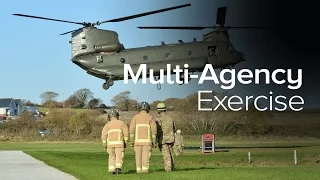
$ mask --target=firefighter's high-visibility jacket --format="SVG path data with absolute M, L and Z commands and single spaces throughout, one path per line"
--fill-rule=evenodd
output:
M 151 145 L 153 140 L 157 139 L 156 138 L 157 131 L 157 127 L 154 119 L 152 115 L 151 115 L 145 111 L 141 111 L 140 113 L 135 115 L 132 119 L 129 130 L 130 132 L 130 139 L 133 139 L 134 137 L 134 145 Z
M 101 139 L 103 143 L 107 143 L 107 147 L 124 147 L 124 141 L 128 141 L 128 137 L 129 135 L 128 131 L 128 127 L 123 121 L 119 120 L 114 117 L 112 117 L 110 121 L 105 125 L 102 131 L 102 134 Z

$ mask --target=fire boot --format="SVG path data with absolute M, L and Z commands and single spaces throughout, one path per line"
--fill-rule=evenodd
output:
M 116 170 L 116 174 L 121 174 L 121 169 L 120 168 L 116 168 L 115 172 Z

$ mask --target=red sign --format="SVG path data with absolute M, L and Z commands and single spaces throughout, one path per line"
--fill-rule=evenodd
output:
M 214 135 L 212 134 L 203 134 L 202 137 L 202 152 L 205 153 L 211 153 L 215 152 L 215 142 Z
M 203 134 L 202 137 L 204 139 L 213 139 L 213 134 Z

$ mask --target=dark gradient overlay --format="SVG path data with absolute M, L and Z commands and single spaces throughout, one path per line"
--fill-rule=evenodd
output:
M 237 70 L 248 68 L 252 70 L 257 69 L 266 68 L 272 71 L 280 68 L 293 70 L 294 79 L 297 74 L 297 69 L 303 69 L 303 83 L 301 88 L 297 90 L 288 90 L 287 85 L 265 85 L 262 81 L 261 85 L 244 85 L 237 84 L 234 90 L 235 94 L 248 95 L 262 95 L 269 96 L 269 91 L 273 91 L 273 95 L 283 95 L 289 97 L 295 95 L 299 95 L 303 97 L 305 101 L 304 107 L 319 107 L 319 74 L 318 65 L 320 60 L 319 56 L 320 50 L 318 45 L 319 41 L 319 30 L 317 22 L 318 12 L 316 2 L 310 1 L 294 1 L 258 0 L 243 0 L 215 1 L 203 0 L 199 1 L 193 1 L 190 10 L 195 12 L 181 15 L 182 24 L 188 24 L 188 20 L 198 18 L 199 20 L 196 26 L 206 26 L 215 24 L 217 8 L 220 6 L 228 6 L 227 15 L 225 26 L 268 26 L 268 29 L 233 29 L 229 30 L 230 38 L 236 49 L 242 51 L 246 55 L 246 61 L 235 66 Z M 206 85 L 202 89 L 206 88 L 211 89 Z M 198 32 L 203 34 L 203 31 Z

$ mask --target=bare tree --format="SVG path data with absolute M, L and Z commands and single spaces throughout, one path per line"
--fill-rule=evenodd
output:
M 93 98 L 93 94 L 89 89 L 83 88 L 85 89 L 80 89 L 75 92 L 74 95 L 78 100 L 84 104 L 88 104 L 86 103 L 88 102 Z
M 33 103 L 29 100 L 22 100 L 22 104 L 25 106 L 35 106 L 35 103 Z
M 169 98 L 163 101 L 166 105 L 167 106 L 167 110 L 174 110 L 182 99 L 176 98 Z
M 150 108 L 153 110 L 156 110 L 158 102 L 159 103 L 163 101 L 160 101 L 156 100 L 158 101 L 154 101 L 150 104 Z
M 207 133 L 225 134 L 230 132 L 233 128 L 235 124 L 232 119 L 228 114 L 221 110 L 211 111 L 198 111 L 198 93 L 193 93 L 185 98 L 176 102 L 180 102 L 178 103 L 175 109 L 175 114 L 177 121 L 177 126 L 178 126 L 188 132 Z M 203 99 L 210 99 L 214 96 L 220 97 L 225 95 L 222 93 L 212 92 L 214 94 L 202 94 L 201 97 Z M 202 108 L 210 108 L 213 106 L 212 102 L 206 103 L 208 102 L 202 102 L 201 105 Z
M 100 100 L 96 98 L 91 99 L 88 103 L 88 107 L 89 109 L 93 109 L 98 107 L 101 101 L 102 100 L 98 101 Z
M 129 110 L 130 102 L 130 93 L 132 92 L 128 91 L 127 91 L 120 93 L 114 97 L 113 97 L 111 101 L 112 101 L 116 108 L 120 110 L 127 111 Z
M 85 104 L 81 101 L 74 95 L 72 95 L 65 101 L 65 105 L 66 107 L 75 108 L 81 108 L 85 106 Z
M 98 101 L 98 105 L 99 107 L 102 103 L 103 105 L 103 101 L 99 98 L 96 98 Z
M 40 97 L 42 100 L 43 104 L 45 104 L 49 103 L 53 101 L 56 101 L 56 99 L 59 95 L 60 94 L 50 91 L 49 91 L 42 93 L 40 96 Z
M 137 100 L 133 99 L 130 99 L 128 102 L 128 110 L 131 111 L 136 111 L 138 109 L 137 104 L 138 103 Z
M 99 108 L 106 109 L 108 107 L 106 105 L 102 103 L 102 104 L 99 105 Z

